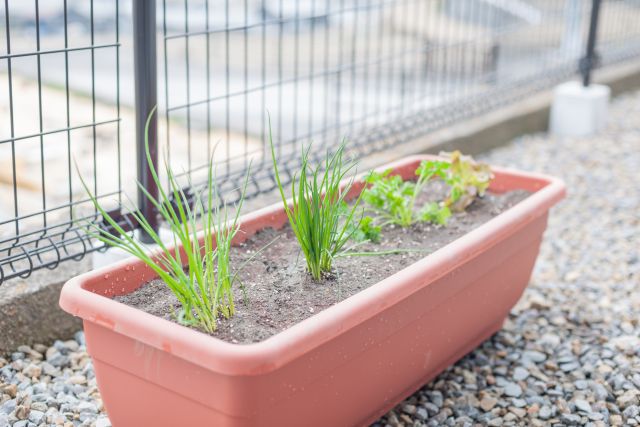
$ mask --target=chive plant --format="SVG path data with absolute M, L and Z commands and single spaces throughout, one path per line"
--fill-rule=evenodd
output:
M 346 198 L 354 182 L 353 176 L 341 189 L 341 183 L 355 167 L 355 163 L 343 160 L 345 145 L 344 141 L 331 156 L 328 151 L 323 162 L 313 168 L 309 163 L 310 146 L 302 150 L 300 171 L 293 176 L 291 187 L 292 198 L 291 203 L 287 200 L 278 169 L 273 141 L 270 128 L 270 142 L 275 178 L 289 222 L 305 258 L 308 271 L 315 280 L 321 280 L 323 273 L 330 272 L 334 258 L 341 252 L 344 246 L 358 227 L 360 220 L 356 213 L 361 195 L 345 210 Z
M 157 253 L 151 254 L 148 247 L 133 234 L 128 234 L 101 205 L 96 196 L 92 194 L 85 181 L 79 177 L 95 208 L 111 228 L 112 232 L 92 222 L 87 223 L 90 235 L 110 246 L 119 248 L 140 259 L 162 279 L 177 298 L 181 307 L 175 318 L 182 324 L 198 327 L 210 333 L 216 330 L 217 322 L 221 315 L 227 319 L 235 314 L 233 285 L 239 281 L 238 274 L 231 271 L 230 264 L 231 243 L 239 230 L 238 219 L 243 202 L 249 174 L 246 175 L 239 202 L 231 211 L 221 197 L 216 186 L 213 156 L 209 159 L 206 189 L 195 194 L 191 203 L 180 186 L 174 173 L 165 159 L 164 166 L 169 185 L 168 191 L 164 190 L 150 156 L 148 140 L 148 133 L 152 112 L 146 122 L 145 135 L 145 148 L 151 174 L 159 190 L 157 199 L 138 183 L 143 194 L 153 205 L 169 227 L 173 237 L 173 246 L 182 245 L 183 251 L 171 249 L 152 228 L 146 218 L 136 209 L 131 209 L 131 213 L 144 232 L 149 235 L 158 248 Z M 203 239 L 198 237 L 198 224 L 201 220 Z

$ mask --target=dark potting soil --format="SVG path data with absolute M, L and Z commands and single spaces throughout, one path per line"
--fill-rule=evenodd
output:
M 380 243 L 368 243 L 357 247 L 358 252 L 382 251 L 394 249 L 420 249 L 420 252 L 407 252 L 388 255 L 340 257 L 334 260 L 333 271 L 318 282 L 312 279 L 306 270 L 306 263 L 291 229 L 288 225 L 278 231 L 270 228 L 257 233 L 241 245 L 232 249 L 231 258 L 232 266 L 238 266 L 254 255 L 239 274 L 246 291 L 246 304 L 238 285 L 234 291 L 237 313 L 230 319 L 220 318 L 216 332 L 211 335 L 226 341 L 236 343 L 252 343 L 261 341 L 371 286 L 460 237 L 527 197 L 530 193 L 519 190 L 500 195 L 488 193 L 482 198 L 477 199 L 462 213 L 456 213 L 450 218 L 446 227 L 435 226 L 427 223 L 418 223 L 408 228 L 389 226 L 383 228 Z M 180 307 L 178 301 L 162 280 L 153 280 L 127 295 L 115 297 L 116 300 L 162 318 L 175 321 L 173 315 Z M 423 194 L 429 194 L 422 201 L 443 199 L 446 189 L 436 181 L 428 184 Z M 256 252 L 270 243 L 269 247 L 256 256 Z

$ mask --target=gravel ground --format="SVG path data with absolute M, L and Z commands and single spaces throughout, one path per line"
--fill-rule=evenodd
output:
M 543 134 L 523 137 L 485 156 L 483 160 L 526 170 L 542 171 L 565 178 L 570 193 L 567 200 L 554 210 L 531 284 L 500 332 L 384 416 L 373 426 L 453 426 L 640 425 L 640 291 L 640 184 L 640 92 L 617 99 L 612 107 L 609 127 L 598 137 L 579 139 L 552 139 Z M 57 342 L 51 347 L 39 346 L 19 348 L 8 360 L 0 359 L 0 426 L 76 425 L 105 427 L 110 425 L 102 410 L 90 360 L 85 352 L 83 335 L 79 332 L 73 341 Z
M 81 425 L 86 426 L 106 427 L 110 425 L 107 417 L 101 413 L 103 408 L 97 388 L 91 361 L 84 346 L 84 333 L 78 332 L 72 341 L 57 341 L 50 347 L 39 345 L 31 347 L 21 346 L 11 355 L 10 360 L 0 359 L 0 426 L 29 427 L 55 425 L 68 427 Z

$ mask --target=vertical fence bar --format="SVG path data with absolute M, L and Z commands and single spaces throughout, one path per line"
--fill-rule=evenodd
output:
M 588 87 L 591 81 L 591 71 L 596 66 L 597 58 L 597 54 L 595 50 L 599 14 L 601 6 L 601 0 L 593 0 L 592 5 L 589 29 L 585 56 L 581 59 L 579 67 L 583 78 L 583 86 Z
M 145 148 L 145 127 L 147 118 L 157 103 L 157 75 L 156 52 L 156 9 L 155 0 L 136 0 L 132 2 L 133 8 L 133 32 L 135 96 L 136 134 L 137 166 L 137 175 L 139 183 L 156 199 L 158 194 L 158 189 L 150 171 Z M 154 230 L 158 231 L 158 218 L 153 205 L 140 189 L 138 192 L 138 207 L 141 213 L 148 221 Z M 153 166 L 157 165 L 157 113 L 150 120 L 148 136 L 149 151 Z M 150 236 L 141 229 L 141 240 L 147 243 L 151 242 Z

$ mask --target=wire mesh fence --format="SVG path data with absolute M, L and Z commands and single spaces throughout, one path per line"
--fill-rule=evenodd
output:
M 317 156 L 346 138 L 350 152 L 358 157 L 411 141 L 439 127 L 517 101 L 575 75 L 584 52 L 592 2 L 585 0 L 370 0 L 199 0 L 162 0 L 157 2 L 158 81 L 154 85 L 159 103 L 159 151 L 180 174 L 185 186 L 204 183 L 208 153 L 214 150 L 219 182 L 231 198 L 250 165 L 251 171 L 248 197 L 273 190 L 275 185 L 268 149 L 270 116 L 278 160 L 289 181 L 298 166 L 300 145 L 310 143 Z M 96 248 L 83 231 L 80 219 L 97 220 L 79 183 L 78 172 L 88 180 L 93 191 L 126 221 L 135 202 L 127 204 L 127 194 L 135 194 L 136 162 L 133 32 L 132 0 L 93 0 L 86 2 L 47 0 L 4 3 L 0 10 L 0 247 L 0 281 L 29 274 L 37 268 L 54 268 L 65 259 L 79 259 Z M 602 3 L 597 43 L 600 64 L 610 64 L 640 55 L 640 3 L 634 0 L 609 0 Z
M 0 282 L 15 276 L 25 277 L 38 268 L 55 268 L 64 260 L 81 258 L 92 246 L 88 238 L 77 225 L 76 220 L 82 220 L 76 209 L 88 199 L 77 191 L 74 158 L 81 159 L 83 172 L 89 175 L 92 189 L 102 199 L 115 199 L 115 203 L 121 201 L 120 160 L 120 100 L 119 96 L 120 12 L 118 0 L 104 4 L 98 14 L 93 1 L 70 8 L 66 1 L 4 2 L 0 10 L 0 198 Z M 99 100 L 98 86 L 114 94 L 108 104 Z

